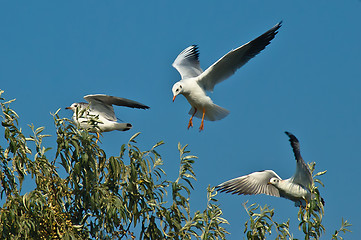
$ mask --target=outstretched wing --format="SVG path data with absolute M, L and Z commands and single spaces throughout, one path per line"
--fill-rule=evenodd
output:
M 145 109 L 149 109 L 150 107 L 143 104 L 129 99 L 112 96 L 110 96 L 103 94 L 96 94 L 92 95 L 88 95 L 83 98 L 89 102 L 96 100 L 105 103 L 103 104 L 112 105 L 123 106 L 133 108 Z
M 101 97 L 106 95 L 88 95 L 84 97 L 85 100 L 89 102 L 89 104 L 90 114 L 97 115 L 101 116 L 110 121 L 117 121 L 112 104 L 108 104 L 108 103 L 103 101 L 103 99 L 105 98 Z
M 313 184 L 313 179 L 311 173 L 303 159 L 300 153 L 300 145 L 298 139 L 292 134 L 286 131 L 285 133 L 289 136 L 289 140 L 291 144 L 294 154 L 297 163 L 296 164 L 296 171 L 293 177 L 291 178 L 293 183 L 299 184 L 305 188 L 309 188 L 309 186 Z
M 277 31 L 281 26 L 281 21 L 271 29 L 255 39 L 247 43 L 240 47 L 229 52 L 207 69 L 200 75 L 198 80 L 200 85 L 202 85 L 205 90 L 209 91 L 213 91 L 215 85 L 220 82 L 226 79 L 235 73 L 235 71 L 241 67 L 263 50 L 270 42 L 275 36 L 278 32 Z
M 145 105 L 135 101 L 123 98 L 115 97 L 102 94 L 96 94 L 92 95 L 88 95 L 83 98 L 90 103 L 90 109 L 94 115 L 100 115 L 107 119 L 108 120 L 113 121 L 117 121 L 117 119 L 115 115 L 113 105 L 130 107 L 133 108 L 148 109 L 149 107 Z
M 204 71 L 200 68 L 198 47 L 196 45 L 192 45 L 183 50 L 177 57 L 173 63 L 172 65 L 180 74 L 182 79 L 185 79 L 195 77 L 201 74 Z
M 216 189 L 223 192 L 241 195 L 240 194 L 248 195 L 265 194 L 273 196 L 280 197 L 280 194 L 278 189 L 272 185 L 268 184 L 271 178 L 275 177 L 281 180 L 281 179 L 274 171 L 270 170 L 265 170 L 260 172 L 256 172 L 227 181 L 217 186 L 216 185 Z

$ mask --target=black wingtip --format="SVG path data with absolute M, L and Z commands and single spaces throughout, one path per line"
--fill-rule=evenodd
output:
M 289 138 L 290 142 L 299 142 L 297 138 L 291 133 L 287 131 L 285 131 L 285 133 L 290 139 Z
M 278 33 L 278 29 L 282 26 L 282 21 L 278 23 L 270 29 L 255 39 L 248 43 L 253 46 L 252 47 L 249 51 L 248 56 L 248 60 L 249 60 L 254 57 L 258 54 L 264 49 L 268 46 Z
M 178 56 L 183 54 L 184 58 L 191 59 L 189 60 L 194 60 L 199 63 L 199 50 L 197 45 L 193 44 L 194 45 L 191 45 L 184 49 Z
M 220 192 L 226 192 L 227 190 L 223 185 L 223 183 L 220 184 L 216 186 L 215 185 L 215 190 L 219 191 Z
M 190 56 L 194 55 L 198 61 L 199 57 L 199 49 L 198 45 L 192 44 L 194 45 L 191 45 L 193 48 L 191 52 Z
M 228 187 L 223 187 L 221 183 L 220 185 L 216 186 L 215 185 L 215 190 L 221 193 L 228 193 L 235 194 L 235 193 L 227 188 Z
M 282 19 L 281 21 L 277 23 L 274 27 L 269 30 L 269 32 L 273 32 L 275 36 L 278 32 L 277 30 L 282 27 L 283 21 Z
M 145 110 L 150 109 L 150 107 L 146 105 L 138 103 L 138 104 L 132 107 L 133 108 L 141 109 Z
M 288 135 L 290 143 L 294 153 L 294 155 L 297 161 L 302 159 L 300 152 L 300 145 L 298 140 L 292 133 L 285 131 L 285 134 Z

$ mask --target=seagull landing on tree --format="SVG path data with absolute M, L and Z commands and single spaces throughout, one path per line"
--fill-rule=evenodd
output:
M 202 118 L 201 119 L 200 131 L 204 129 L 204 119 L 214 121 L 222 119 L 228 115 L 229 111 L 213 103 L 210 97 L 206 95 L 206 91 L 213 91 L 215 85 L 228 78 L 235 73 L 235 71 L 241 67 L 263 50 L 277 34 L 282 22 L 281 22 L 257 38 L 229 52 L 203 72 L 204 71 L 200 68 L 198 47 L 195 45 L 189 46 L 180 53 L 175 60 L 172 65 L 181 74 L 181 80 L 174 84 L 172 89 L 173 95 L 173 103 L 177 95 L 181 94 L 185 96 L 192 108 L 189 112 L 191 116 L 188 126 L 188 129 L 193 126 L 192 117 Z
M 73 103 L 70 107 L 66 107 L 66 109 L 74 110 L 73 119 L 82 128 L 87 129 L 93 127 L 89 124 L 89 120 L 95 117 L 98 117 L 97 121 L 100 121 L 97 125 L 98 131 L 90 130 L 92 132 L 96 132 L 99 139 L 99 132 L 107 132 L 115 130 L 122 131 L 126 131 L 132 128 L 132 125 L 129 123 L 122 123 L 118 122 L 114 112 L 113 105 L 122 106 L 133 108 L 145 109 L 149 109 L 149 107 L 141 103 L 131 100 L 124 98 L 117 97 L 100 94 L 96 94 L 92 95 L 88 95 L 83 98 L 89 103 L 82 102 L 78 103 Z
M 272 170 L 267 170 L 256 172 L 227 181 L 217 186 L 216 189 L 222 192 L 237 194 L 251 195 L 264 194 L 278 197 L 282 197 L 294 201 L 296 206 L 307 206 L 311 199 L 310 186 L 313 186 L 313 179 L 311 173 L 300 154 L 300 148 L 298 139 L 292 134 L 288 132 L 284 132 L 289 136 L 289 140 L 293 149 L 296 161 L 296 172 L 291 178 L 283 180 Z M 307 204 L 304 205 L 304 200 Z

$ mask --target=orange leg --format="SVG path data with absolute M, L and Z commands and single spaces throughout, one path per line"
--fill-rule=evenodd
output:
M 203 113 L 200 127 L 199 129 L 200 131 L 204 130 L 204 120 L 205 112 L 205 108 L 203 108 Z
M 193 126 L 192 120 L 197 111 L 196 107 L 195 110 L 189 121 L 188 128 L 189 129 L 190 127 L 194 127 Z

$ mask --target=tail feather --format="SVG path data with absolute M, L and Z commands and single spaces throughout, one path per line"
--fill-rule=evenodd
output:
M 117 123 L 117 130 L 122 131 L 127 131 L 131 129 L 132 127 L 133 126 L 129 123 Z
M 213 105 L 206 106 L 205 109 L 205 120 L 214 121 L 220 120 L 226 117 L 230 112 L 226 109 L 219 106 L 215 104 L 211 104 Z M 194 117 L 201 118 L 202 118 L 203 112 L 203 110 L 201 109 L 197 109 L 197 111 Z M 193 114 L 196 108 L 192 107 L 189 112 L 190 115 L 194 115 Z
M 108 126 L 100 125 L 99 126 L 101 131 L 103 132 L 107 132 L 115 130 L 122 131 L 127 131 L 131 129 L 132 128 L 132 124 L 128 123 L 124 123 L 114 122 L 113 124 Z

